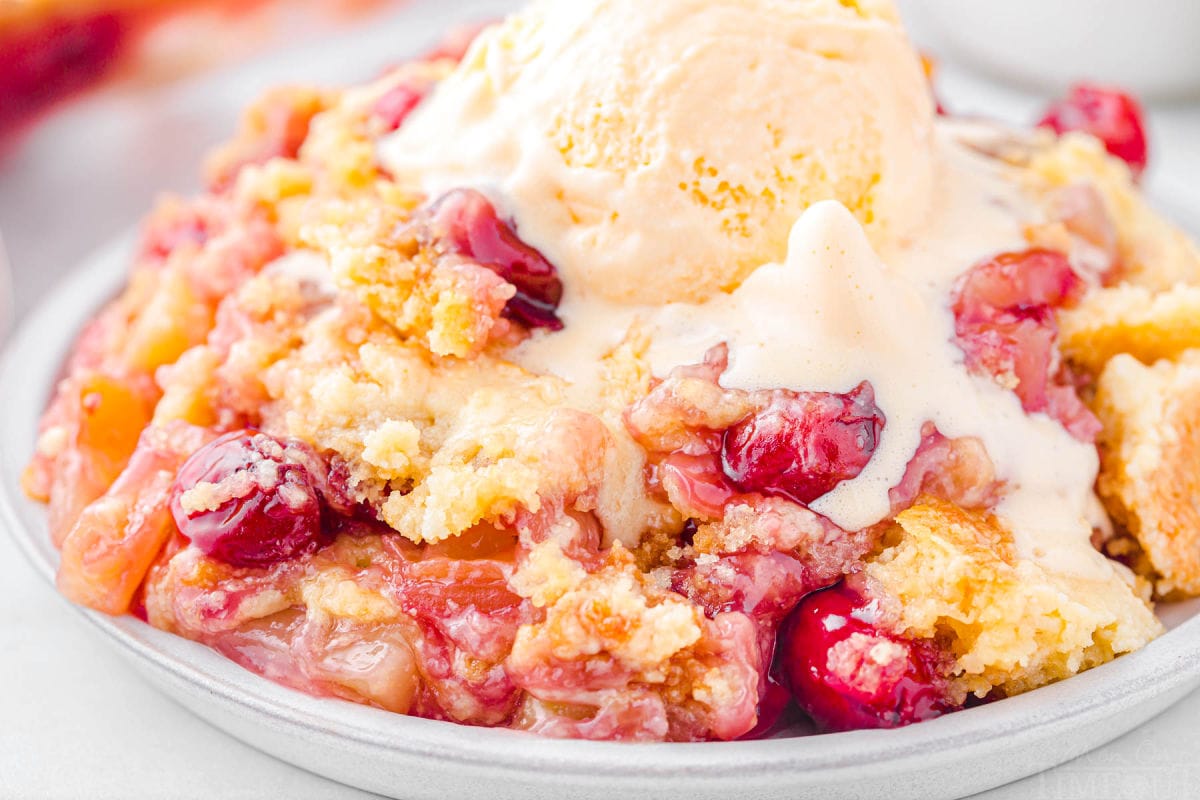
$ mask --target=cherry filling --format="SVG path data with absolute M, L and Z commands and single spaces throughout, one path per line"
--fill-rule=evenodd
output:
M 874 400 L 873 387 L 866 380 L 848 393 L 800 392 L 782 389 L 747 392 L 720 387 L 718 380 L 728 364 L 728 349 L 724 344 L 711 348 L 703 363 L 674 369 L 668 377 L 655 383 L 650 395 L 629 407 L 625 420 L 629 431 L 649 454 L 648 486 L 687 516 L 703 519 L 720 519 L 727 504 L 740 495 L 770 496 L 806 505 L 842 482 L 858 476 L 873 456 L 886 419 Z M 712 412 L 696 398 L 720 398 L 720 412 Z
M 781 496 L 806 505 L 832 490 L 837 484 L 857 476 L 872 457 L 886 419 L 875 403 L 871 384 L 864 382 L 847 394 L 777 392 L 764 408 L 726 431 L 722 439 L 721 460 L 725 475 L 742 491 Z
M 815 581 L 812 569 L 791 555 L 778 551 L 769 553 L 747 552 L 724 555 L 719 560 L 696 564 L 675 571 L 671 578 L 671 590 L 688 597 L 702 608 L 710 619 L 723 612 L 734 611 L 745 614 L 755 621 L 776 624 L 795 606 L 799 599 L 821 583 Z
M 805 597 L 781 627 L 777 648 L 777 669 L 799 705 L 824 730 L 835 731 L 868 728 L 893 728 L 933 718 L 956 708 L 949 700 L 938 667 L 940 655 L 932 643 L 910 640 L 881 630 L 876 623 L 877 610 L 845 582 Z
M 1075 304 L 1083 294 L 1084 284 L 1064 256 L 1051 250 L 1034 250 L 1001 254 L 972 268 L 960 280 L 953 303 L 958 343 L 965 353 L 968 368 L 977 373 L 991 375 L 1015 392 L 1027 412 L 1044 412 L 1059 420 L 1077 439 L 1092 442 L 1101 426 L 1079 398 L 1068 373 L 1060 363 L 1055 345 L 1059 334 L 1054 310 Z
M 380 120 L 386 131 L 396 131 L 423 100 L 435 85 L 432 81 L 412 77 L 401 82 L 380 96 L 372 108 L 372 115 Z
M 223 435 L 195 452 L 180 468 L 171 495 L 171 512 L 182 535 L 208 556 L 236 567 L 267 567 L 317 549 L 325 540 L 321 524 L 321 504 L 314 472 L 316 456 L 306 445 L 251 431 L 237 431 Z
M 381 121 L 385 130 L 393 131 L 399 128 L 407 118 L 432 90 L 436 84 L 435 80 L 418 76 L 409 76 L 379 97 L 372 109 L 372 115 Z M 444 39 L 418 60 L 424 62 L 446 60 L 461 62 L 470 46 L 482 31 L 493 23 L 489 22 L 463 26 L 450 31 Z
M 409 564 L 399 580 L 404 608 L 416 616 L 439 620 L 446 620 L 473 610 L 484 617 L 503 616 L 520 607 L 523 600 L 509 589 L 505 572 L 492 560 L 477 561 L 435 557 Z
M 1109 153 L 1125 161 L 1136 176 L 1141 174 L 1148 162 L 1148 147 L 1142 109 L 1136 99 L 1116 89 L 1089 84 L 1079 84 L 1072 87 L 1067 97 L 1051 105 L 1039 125 L 1050 128 L 1059 134 L 1071 131 L 1083 131 L 1102 141 Z
M 554 331 L 561 330 L 564 325 L 555 312 L 562 298 L 563 288 L 555 267 L 538 251 L 521 240 L 512 223 L 500 219 L 491 203 L 480 192 L 469 189 L 457 189 L 446 194 L 433 205 L 430 211 L 434 235 L 446 250 L 472 260 L 496 273 L 516 288 L 516 295 L 507 302 L 504 315 L 531 328 L 547 328 Z
M 739 740 L 748 741 L 766 738 L 784 731 L 795 715 L 792 696 L 788 689 L 768 675 L 757 708 L 757 722 L 753 728 L 738 738 Z
M 709 518 L 720 518 L 727 503 L 736 496 L 737 492 L 722 468 L 719 452 L 715 450 L 706 450 L 695 454 L 680 450 L 671 453 L 654 467 L 654 477 L 662 487 L 672 487 L 680 505 Z

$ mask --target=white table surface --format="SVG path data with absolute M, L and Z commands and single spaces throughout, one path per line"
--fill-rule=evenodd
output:
M 215 800 L 219 798 L 364 798 L 372 795 L 337 785 L 267 756 L 208 726 L 148 686 L 25 563 L 8 536 L 0 535 L 0 799 Z M 77 259 L 140 216 L 158 189 L 191 187 L 198 153 L 228 130 L 235 110 L 261 88 L 288 79 L 316 78 L 327 82 L 361 77 L 429 40 L 441 22 L 485 17 L 510 4 L 502 0 L 442 3 L 416 3 L 397 24 L 368 32 L 355 44 L 363 62 L 347 63 L 343 51 L 328 48 L 242 70 L 237 81 L 200 81 L 138 98 L 107 92 L 53 119 L 0 162 L 0 224 L 14 267 L 18 317 Z M 1141 728 L 1099 750 L 1043 774 L 978 796 L 979 800 L 1129 800 L 1200 797 L 1200 694 L 1193 695 Z M 1155 153 L 1158 166 L 1149 185 L 1180 198 L 1200 175 L 1200 106 L 1154 110 Z M 1030 117 L 1038 101 L 977 80 L 946 65 L 942 88 L 953 109 L 985 111 L 1015 119 Z M 1192 191 L 1200 207 L 1200 188 Z

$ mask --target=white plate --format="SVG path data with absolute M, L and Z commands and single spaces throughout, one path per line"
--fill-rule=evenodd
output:
M 1144 649 L 1059 684 L 899 730 L 864 731 L 753 742 L 639 745 L 548 740 L 503 730 L 481 729 L 396 715 L 342 701 L 309 697 L 260 678 L 201 645 L 158 631 L 131 617 L 112 618 L 82 609 L 78 610 L 154 684 L 210 723 L 276 757 L 347 784 L 399 798 L 441 798 L 479 791 L 489 798 L 612 798 L 626 792 L 686 800 L 739 797 L 835 800 L 839 798 L 955 798 L 990 788 L 1056 765 L 1107 742 L 1157 714 L 1200 684 L 1200 623 L 1194 603 L 1165 609 L 1171 631 Z M 0 518 L 39 573 L 51 581 L 58 557 L 49 542 L 43 507 L 24 498 L 19 489 L 20 471 L 31 453 L 38 419 L 74 334 L 90 313 L 122 284 L 129 253 L 129 239 L 110 247 L 70 277 L 22 326 L 0 365 Z
M 78 609 L 154 685 L 214 725 L 278 758 L 351 785 L 399 798 L 443 798 L 475 793 L 490 798 L 614 798 L 626 794 L 694 800 L 739 798 L 953 798 L 981 791 L 1061 763 L 1105 743 L 1149 719 L 1200 684 L 1200 619 L 1192 618 L 1196 604 L 1167 609 L 1172 631 L 1141 651 L 1070 680 L 1017 697 L 897 731 L 871 731 L 746 743 L 635 745 L 542 740 L 506 731 L 470 728 L 399 716 L 344 702 L 311 698 L 261 679 L 206 648 L 156 630 L 130 617 L 114 619 Z M 49 295 L 50 300 L 28 316 L 0 365 L 0 525 L 11 533 L 38 573 L 51 581 L 58 560 L 45 528 L 44 509 L 21 496 L 18 476 L 32 449 L 36 422 L 75 332 L 89 314 L 123 283 L 128 242 L 106 249 Z M 369 59 L 415 49 L 452 14 L 468 20 L 509 5 L 505 0 L 477 0 L 455 3 L 415 2 L 394 23 L 350 47 L 326 48 L 304 57 L 318 74 L 336 59 Z M 197 86 L 188 103 L 212 97 L 214 87 L 232 91 L 245 83 L 245 73 Z M 303 73 L 293 59 L 272 61 L 274 71 L 254 79 L 263 84 Z

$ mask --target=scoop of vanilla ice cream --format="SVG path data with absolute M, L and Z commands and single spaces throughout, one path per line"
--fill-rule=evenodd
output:
M 541 248 L 560 269 L 568 294 L 625 303 L 698 301 L 734 287 L 759 265 L 784 258 L 790 227 L 807 206 L 822 200 L 837 199 L 856 215 L 878 249 L 910 235 L 927 213 L 933 173 L 931 100 L 919 61 L 906 39 L 890 0 L 857 3 L 820 0 L 541 0 L 482 35 L 461 65 L 381 148 L 380 159 L 396 177 L 433 193 L 464 184 L 481 187 L 516 220 L 523 238 Z

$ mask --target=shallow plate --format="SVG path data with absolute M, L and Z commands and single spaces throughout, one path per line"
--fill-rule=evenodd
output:
M 1200 605 L 1192 602 L 1162 609 L 1171 631 L 1144 649 L 1069 680 L 1017 697 L 895 731 L 867 731 L 756 742 L 642 745 L 544 740 L 508 731 L 465 727 L 396 715 L 342 701 L 313 698 L 261 679 L 205 647 L 154 629 L 131 617 L 113 618 L 77 608 L 153 684 L 217 727 L 283 760 L 351 785 L 398 798 L 442 798 L 477 793 L 489 798 L 613 798 L 628 794 L 694 800 L 709 798 L 918 798 L 925 800 L 960 797 L 1035 773 L 1098 747 L 1154 716 L 1200 683 Z M 54 291 L 26 320 L 0 364 L 0 525 L 11 533 L 38 573 L 51 581 L 59 558 L 49 542 L 43 507 L 22 497 L 19 475 L 32 450 L 38 419 L 75 332 L 92 312 L 123 283 L 130 243 L 125 239 L 99 254 Z M 457 4 L 414 1 L 408 14 L 348 46 L 276 61 L 267 83 L 309 67 L 322 74 L 332 63 L 416 50 L 453 16 L 465 19 L 487 17 L 512 4 L 506 0 L 461 0 Z M 245 74 L 197 87 L 189 103 L 244 82 Z M 1177 217 L 1200 224 L 1195 204 L 1167 204 Z

